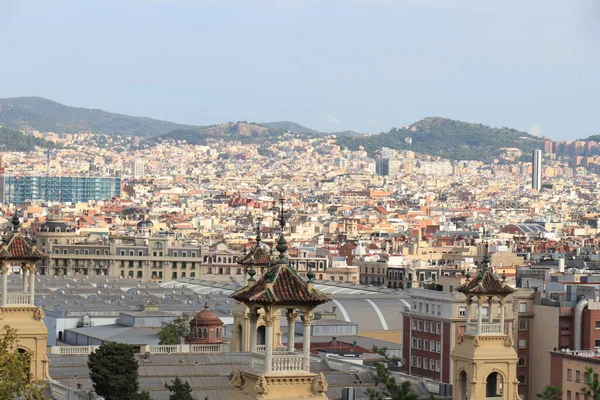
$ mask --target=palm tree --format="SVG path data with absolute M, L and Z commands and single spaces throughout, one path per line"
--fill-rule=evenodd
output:
M 599 377 L 598 373 L 594 372 L 593 368 L 587 367 L 584 373 L 584 378 L 585 386 L 581 390 L 584 395 L 594 400 L 600 400 L 600 386 Z
M 549 385 L 550 386 L 546 386 L 541 394 L 537 394 L 537 398 L 544 400 L 561 400 L 562 398 L 562 390 L 559 388 Z

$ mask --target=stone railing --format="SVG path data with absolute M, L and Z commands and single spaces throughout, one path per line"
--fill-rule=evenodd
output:
M 259 371 L 263 371 L 265 367 L 265 354 L 261 353 L 251 353 L 251 361 L 250 365 L 252 370 Z
M 225 349 L 223 344 L 183 344 L 181 345 L 150 345 L 144 346 L 140 349 L 140 353 L 148 352 L 152 354 L 186 353 L 223 353 Z
M 303 371 L 303 359 L 302 355 L 290 354 L 285 355 L 273 355 L 272 359 L 271 368 L 272 372 L 302 371 Z
M 7 297 L 7 305 L 30 305 L 30 295 L 28 294 L 11 294 L 9 293 Z
M 50 354 L 69 355 L 88 355 L 96 351 L 99 346 L 52 346 L 51 349 Z
M 104 399 L 98 396 L 93 393 L 83 391 L 67 387 L 58 382 L 53 380 L 49 380 L 48 385 L 49 389 L 52 394 L 52 398 L 58 400 L 91 400 L 89 399 L 97 400 Z
M 502 334 L 504 333 L 502 325 L 500 323 L 496 323 L 482 322 L 481 326 L 481 330 L 480 334 Z M 468 334 L 477 334 L 477 323 L 468 323 Z
M 188 353 L 211 354 L 223 353 L 226 345 L 222 344 L 186 344 L 182 345 L 153 345 L 141 346 L 140 351 L 141 355 L 147 352 L 153 354 Z M 52 346 L 49 354 L 72 355 L 88 355 L 94 352 L 100 346 Z
M 264 345 L 257 345 L 256 347 L 256 351 L 258 352 L 262 352 L 264 353 L 266 349 L 266 346 Z

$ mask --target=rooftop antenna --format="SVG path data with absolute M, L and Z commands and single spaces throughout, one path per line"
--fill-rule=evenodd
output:
M 285 200 L 283 192 L 283 190 L 280 194 L 280 200 L 279 198 L 280 203 L 279 224 L 280 224 L 281 232 L 282 236 L 285 230 L 286 220 L 285 222 L 284 209 Z
M 256 246 L 258 247 L 261 241 L 261 233 L 262 217 L 260 217 L 257 219 L 256 228 Z

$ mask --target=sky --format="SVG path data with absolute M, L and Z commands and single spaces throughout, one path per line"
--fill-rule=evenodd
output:
M 439 116 L 498 127 L 506 126 L 559 140 L 571 140 L 600 133 L 600 0 L 157 0 L 0 0 L 0 97 L 41 96 L 69 105 L 193 124 L 206 124 L 241 120 L 261 122 L 290 120 L 321 131 L 333 132 L 351 129 L 372 134 L 411 124 L 428 116 Z

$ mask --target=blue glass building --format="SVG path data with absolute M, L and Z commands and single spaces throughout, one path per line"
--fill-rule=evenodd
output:
M 13 203 L 19 205 L 26 201 L 39 201 L 69 203 L 84 202 L 91 200 L 107 200 L 121 195 L 121 177 L 93 177 L 71 176 L 26 176 L 0 175 L 0 203 L 5 204 Z

